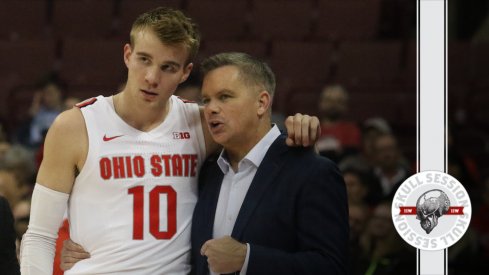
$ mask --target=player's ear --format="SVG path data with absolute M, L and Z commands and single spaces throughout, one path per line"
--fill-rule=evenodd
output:
M 132 51 L 132 47 L 129 43 L 125 44 L 123 51 L 124 63 L 126 64 L 126 68 L 128 66 L 130 55 L 131 57 Z
M 272 102 L 272 98 L 268 91 L 264 90 L 262 90 L 258 95 L 258 106 L 257 113 L 260 117 L 261 116 L 267 112 L 271 107 Z
M 190 63 L 184 67 L 184 73 L 179 83 L 181 83 L 187 80 L 192 70 L 194 65 L 192 64 L 194 63 Z

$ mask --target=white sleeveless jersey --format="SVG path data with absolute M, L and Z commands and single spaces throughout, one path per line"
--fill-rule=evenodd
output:
M 185 102 L 174 96 L 170 97 L 171 108 L 164 122 L 156 128 L 148 132 L 139 131 L 125 123 L 114 111 L 112 97 L 99 96 L 85 101 L 79 105 L 84 117 L 88 134 L 89 146 L 86 162 L 76 179 L 69 202 L 70 238 L 82 246 L 90 253 L 91 257 L 76 264 L 67 274 L 187 274 L 190 270 L 190 232 L 192 213 L 197 200 L 197 182 L 198 172 L 205 155 L 205 145 L 200 116 L 197 104 Z

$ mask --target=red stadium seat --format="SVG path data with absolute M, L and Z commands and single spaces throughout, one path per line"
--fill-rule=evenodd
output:
M 480 160 L 475 164 L 480 164 L 484 172 L 489 172 L 486 164 L 489 159 L 488 144 L 489 136 L 487 132 L 487 128 L 483 128 L 478 125 L 473 124 L 464 127 L 457 131 L 453 133 L 454 137 L 457 147 L 456 147 L 458 152 L 470 157 L 474 160 Z M 487 105 L 488 101 L 485 102 Z
M 187 11 L 188 15 L 195 20 L 200 27 L 203 39 L 239 39 L 244 37 L 247 18 L 247 5 L 246 1 L 209 0 L 191 0 L 188 2 Z
M 312 23 L 312 14 L 313 12 L 311 3 L 308 1 L 272 1 L 269 0 L 265 1 L 255 1 L 251 14 L 250 27 L 252 37 L 265 40 L 274 39 L 301 40 L 305 39 L 310 34 Z
M 117 31 L 120 36 L 128 40 L 130 30 L 132 25 L 132 24 L 139 15 L 145 12 L 160 6 L 169 7 L 177 9 L 181 9 L 181 0 L 140 0 L 136 1 L 132 0 L 121 0 L 120 5 L 118 11 L 118 21 Z
M 61 1 L 54 1 L 52 28 L 54 33 L 57 37 L 73 37 L 94 38 L 107 37 L 111 35 L 113 30 L 114 14 L 114 0 L 65 0 Z
M 403 44 L 404 49 L 403 49 L 400 62 L 401 64 L 401 72 L 403 81 L 406 87 L 407 86 L 416 88 L 417 70 L 417 46 L 416 41 L 408 41 Z
M 332 65 L 334 61 L 334 53 L 332 44 L 325 42 L 299 42 L 277 41 L 273 43 L 272 52 L 270 59 L 271 66 L 277 76 L 277 81 L 288 87 L 307 86 L 316 86 L 325 83 L 329 80 Z
M 349 93 L 349 113 L 351 118 L 356 121 L 364 121 L 371 117 L 381 117 L 389 121 L 392 126 L 405 126 L 414 127 L 416 124 L 416 90 L 411 90 L 404 86 L 392 84 L 393 85 L 373 86 L 360 86 L 344 85 Z
M 15 0 L 6 0 L 1 1 L 0 16 L 0 38 L 5 39 L 10 39 L 14 40 L 18 38 L 39 38 L 45 35 L 47 30 L 46 17 L 46 2 L 41 0 L 25 0 L 21 1 Z
M 470 50 L 470 70 L 472 79 L 477 86 L 484 86 L 489 87 L 489 78 L 487 72 L 487 64 L 489 64 L 489 43 L 482 43 L 476 44 L 471 45 Z M 460 55 L 467 58 L 467 52 L 460 49 Z
M 225 52 L 242 52 L 247 53 L 255 57 L 264 59 L 266 56 L 266 44 L 261 41 L 242 41 L 226 40 L 222 40 L 216 41 L 212 40 L 210 41 L 206 41 L 204 46 L 201 50 L 199 55 L 202 57 L 198 59 L 205 58 L 218 53 Z
M 471 108 L 466 111 L 470 111 L 470 117 L 467 118 L 471 123 L 476 124 L 483 126 L 489 131 L 489 94 L 487 86 L 476 86 L 471 94 L 467 96 L 467 108 Z
M 448 102 L 448 114 L 450 118 L 455 115 L 457 111 L 468 108 L 468 100 L 473 92 L 471 87 L 467 84 L 450 84 L 450 81 L 447 87 Z
M 8 77 L 19 80 L 20 83 L 26 84 L 35 83 L 42 77 L 54 69 L 55 61 L 55 42 L 52 40 L 43 40 L 22 40 L 10 42 L 0 41 L 0 61 L 1 59 L 0 74 L 5 77 Z
M 321 0 L 318 5 L 318 14 L 317 27 L 314 36 L 318 38 L 332 40 L 368 40 L 373 38 L 377 35 L 379 27 L 381 0 L 360 1 L 346 0 Z
M 286 115 L 293 115 L 296 113 L 301 113 L 311 115 L 318 115 L 318 111 L 319 89 L 316 89 L 316 87 L 303 87 L 290 90 L 286 96 L 285 103 L 281 111 Z
M 466 84 L 470 79 L 470 58 L 467 58 L 470 51 L 470 44 L 467 42 L 450 42 L 447 46 L 447 56 L 448 80 L 449 84 Z
M 416 123 L 415 119 L 416 109 L 416 94 L 408 95 L 405 93 L 393 91 L 392 93 L 385 93 L 381 94 L 374 92 L 369 92 L 365 91 L 361 93 L 350 94 L 350 106 L 349 110 L 351 118 L 356 121 L 363 121 L 368 118 L 373 117 L 381 117 L 389 121 L 393 121 L 400 123 L 401 118 L 407 124 Z
M 125 67 L 123 60 L 123 50 L 124 42 L 119 40 L 91 39 L 65 39 L 62 48 L 62 58 L 60 74 L 62 78 L 67 81 L 69 86 L 92 85 L 98 85 L 111 87 L 115 90 L 126 78 Z
M 346 42 L 341 44 L 339 48 L 338 71 L 337 79 L 346 85 L 352 85 L 350 84 L 365 86 L 391 84 L 399 80 L 401 72 L 400 59 L 401 61 L 401 43 L 397 41 L 389 41 L 385 42 Z
M 8 122 L 10 129 L 14 129 L 20 125 L 20 123 L 28 121 L 30 118 L 29 110 L 35 93 L 38 92 L 37 88 L 33 85 L 19 85 L 10 90 L 7 96 L 7 106 Z
M 11 90 L 17 85 L 19 85 L 19 79 L 16 79 L 8 76 L 0 75 L 0 122 L 1 124 L 5 117 L 8 121 L 8 115 L 9 103 L 7 99 Z

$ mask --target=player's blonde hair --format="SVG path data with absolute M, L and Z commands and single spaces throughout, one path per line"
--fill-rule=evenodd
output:
M 135 33 L 142 30 L 148 29 L 154 32 L 163 44 L 176 45 L 182 44 L 187 48 L 189 55 L 187 62 L 188 64 L 196 57 L 200 44 L 200 34 L 197 25 L 193 22 L 191 18 L 187 17 L 180 11 L 165 7 L 159 7 L 142 14 L 135 20 L 132 26 L 130 34 L 130 39 L 131 47 L 134 47 L 135 43 Z

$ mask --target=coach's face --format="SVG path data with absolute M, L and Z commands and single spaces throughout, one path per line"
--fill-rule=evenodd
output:
M 204 114 L 211 134 L 215 142 L 222 145 L 228 150 L 236 150 L 243 151 L 251 148 L 258 142 L 261 137 L 257 135 L 258 127 L 261 118 L 266 111 L 261 102 L 262 92 L 245 84 L 240 75 L 239 69 L 235 66 L 230 65 L 217 68 L 211 71 L 204 77 L 202 87 L 202 97 L 204 105 Z

